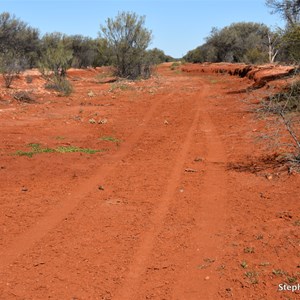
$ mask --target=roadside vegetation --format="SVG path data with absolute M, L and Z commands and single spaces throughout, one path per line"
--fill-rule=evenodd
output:
M 26 156 L 31 158 L 32 157 L 37 154 L 48 153 L 75 153 L 77 152 L 89 154 L 94 154 L 98 152 L 102 152 L 106 150 L 96 150 L 87 148 L 83 148 L 75 146 L 60 146 L 56 148 L 51 148 L 47 147 L 43 148 L 40 144 L 36 143 L 32 143 L 27 146 L 32 149 L 28 150 L 30 151 L 22 151 L 20 150 L 15 153 L 15 155 L 20 156 Z
M 207 62 L 223 62 L 236 63 L 240 62 L 252 64 L 272 63 L 276 62 L 289 63 L 298 63 L 300 60 L 300 5 L 299 0 L 267 0 L 266 5 L 271 9 L 271 13 L 278 13 L 286 22 L 285 28 L 277 28 L 274 30 L 263 24 L 251 22 L 246 22 L 234 23 L 221 29 L 217 28 L 213 28 L 205 43 L 188 52 L 183 58 L 188 62 L 198 63 Z
M 152 39 L 151 31 L 145 27 L 145 17 L 141 17 L 134 13 L 124 12 L 120 13 L 114 18 L 108 18 L 106 22 L 106 26 L 100 25 L 101 33 L 98 38 L 92 38 L 79 35 L 67 35 L 59 32 L 49 33 L 41 36 L 39 30 L 30 26 L 21 20 L 7 12 L 0 13 L 0 71 L 4 80 L 4 87 L 10 88 L 15 78 L 25 69 L 38 68 L 46 80 L 46 88 L 53 89 L 64 95 L 69 95 L 72 91 L 72 87 L 67 77 L 67 69 L 71 68 L 82 68 L 104 66 L 114 66 L 114 71 L 117 76 L 131 79 L 144 78 L 148 78 L 156 64 L 173 60 L 173 58 L 165 54 L 162 50 L 156 48 L 148 50 L 148 47 Z

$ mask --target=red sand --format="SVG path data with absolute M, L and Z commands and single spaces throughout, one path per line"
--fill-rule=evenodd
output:
M 267 92 L 267 87 L 247 93 L 241 92 L 253 85 L 253 78 L 230 76 L 227 72 L 215 73 L 215 66 L 188 65 L 183 67 L 184 72 L 170 69 L 170 63 L 159 67 L 157 76 L 147 81 L 98 84 L 104 77 L 103 70 L 73 70 L 68 73 L 76 91 L 70 97 L 61 97 L 43 88 L 44 81 L 35 73 L 32 83 L 26 83 L 24 77 L 20 77 L 9 90 L 0 88 L 0 158 L 1 193 L 0 198 L 0 299 L 180 299 L 299 299 L 299 293 L 278 292 L 278 283 L 296 284 L 300 280 L 299 231 L 300 216 L 299 205 L 299 174 L 288 175 L 284 168 L 279 170 L 253 168 L 252 160 L 259 166 L 259 158 L 267 154 L 264 145 L 255 142 L 254 138 L 264 125 L 249 109 Z M 37 143 L 44 147 L 75 146 L 85 148 L 106 150 L 95 154 L 79 153 L 41 153 L 30 157 L 13 155 L 19 150 L 29 151 L 28 143 Z M 30 104 L 18 102 L 11 97 L 16 91 L 27 89 L 37 102 Z M 199 68 L 211 68 L 206 72 L 199 72 Z M 119 140 L 103 140 L 103 136 Z

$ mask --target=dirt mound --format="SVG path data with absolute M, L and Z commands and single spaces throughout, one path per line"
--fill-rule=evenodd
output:
M 298 68 L 294 66 L 284 66 L 271 64 L 261 65 L 234 64 L 225 63 L 206 63 L 202 64 L 188 64 L 183 66 L 182 69 L 183 72 L 194 73 L 210 73 L 229 74 L 234 76 L 238 76 L 243 78 L 246 77 L 249 79 L 254 81 L 253 88 L 258 88 L 262 87 L 267 83 L 271 81 L 284 78 L 295 74 Z

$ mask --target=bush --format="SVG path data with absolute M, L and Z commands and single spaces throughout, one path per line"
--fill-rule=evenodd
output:
M 16 99 L 18 101 L 27 103 L 31 103 L 35 102 L 35 101 L 29 93 L 25 91 L 21 91 L 14 94 L 14 99 Z
M 73 86 L 71 84 L 66 78 L 54 77 L 52 80 L 47 83 L 46 82 L 45 88 L 54 90 L 60 93 L 61 95 L 66 96 L 70 95 L 71 94 L 73 90 Z
M 283 109 L 288 112 L 300 112 L 300 80 L 296 80 L 291 84 L 287 86 L 280 92 L 276 94 L 269 97 L 269 100 L 274 103 L 275 109 L 277 110 L 281 110 Z
M 151 68 L 148 59 L 146 50 L 152 38 L 151 32 L 144 27 L 145 17 L 140 17 L 134 13 L 122 12 L 117 15 L 115 19 L 108 18 L 106 22 L 106 26 L 101 26 L 102 35 L 107 41 L 109 47 L 112 51 L 113 55 L 113 62 L 116 68 L 118 76 L 125 78 L 135 79 L 139 77 L 150 77 Z
M 25 61 L 22 59 L 18 57 L 17 53 L 16 53 L 12 51 L 7 51 L 5 52 L 0 54 L 0 74 L 1 72 L 4 79 L 5 88 L 9 88 L 10 87 L 13 81 L 18 75 L 21 71 L 25 69 L 26 65 Z

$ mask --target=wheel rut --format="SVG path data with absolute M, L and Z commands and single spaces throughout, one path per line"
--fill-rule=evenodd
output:
M 155 241 L 163 227 L 164 220 L 168 212 L 176 190 L 179 189 L 179 185 L 181 177 L 184 171 L 184 166 L 192 141 L 194 133 L 198 125 L 201 109 L 201 103 L 196 103 L 197 107 L 193 117 L 193 121 L 188 129 L 180 150 L 177 156 L 170 174 L 163 196 L 159 199 L 159 203 L 150 221 L 151 227 L 143 236 L 138 249 L 134 256 L 134 260 L 129 269 L 129 271 L 123 284 L 113 299 L 137 299 L 137 292 L 142 280 L 142 276 L 147 267 L 147 262 L 155 245 Z M 206 93 L 204 84 L 201 93 L 199 94 L 199 98 Z
M 105 177 L 113 171 L 121 160 L 132 150 L 139 139 L 147 128 L 147 125 L 152 118 L 154 113 L 161 103 L 162 99 L 160 99 L 152 104 L 143 118 L 141 126 L 137 128 L 122 146 L 120 150 L 113 155 L 109 157 L 105 165 L 101 166 L 95 173 L 95 174 L 83 182 L 72 194 L 63 196 L 64 200 L 47 215 L 41 218 L 38 223 L 19 236 L 0 253 L 0 268 L 3 268 L 12 263 L 20 255 L 28 250 L 58 224 L 66 218 L 68 214 L 72 212 L 80 203 L 82 199 L 88 195 L 92 190 L 97 189 L 98 182 L 103 182 Z

